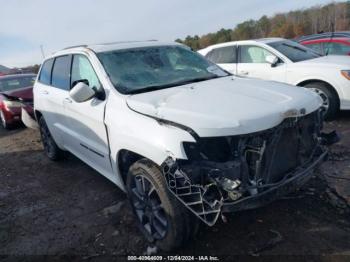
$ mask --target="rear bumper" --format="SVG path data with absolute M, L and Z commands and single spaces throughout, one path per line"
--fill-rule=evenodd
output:
M 272 187 L 264 191 L 253 196 L 247 197 L 232 203 L 224 203 L 222 207 L 222 212 L 235 212 L 235 211 L 252 209 L 267 205 L 268 204 L 295 190 L 308 181 L 312 175 L 315 167 L 322 162 L 327 157 L 328 151 L 324 151 L 318 158 L 316 158 L 313 162 L 303 169 L 295 172 L 291 176 L 291 177 Z

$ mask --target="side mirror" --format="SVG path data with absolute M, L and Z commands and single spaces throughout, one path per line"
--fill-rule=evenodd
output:
M 84 82 L 78 82 L 78 83 L 74 85 L 74 86 L 70 91 L 69 93 L 71 98 L 76 102 L 79 103 L 85 102 L 91 99 L 96 96 L 96 94 L 95 90 L 90 87 Z
M 267 55 L 265 59 L 267 63 L 271 64 L 271 67 L 275 67 L 277 64 L 279 60 L 278 57 L 277 57 L 274 55 Z

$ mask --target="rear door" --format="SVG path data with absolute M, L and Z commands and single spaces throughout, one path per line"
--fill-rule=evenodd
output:
M 108 177 L 112 174 L 112 169 L 109 154 L 109 148 L 106 127 L 104 123 L 104 114 L 106 102 L 106 99 L 102 99 L 94 98 L 86 102 L 78 103 L 71 99 L 67 93 L 64 99 L 63 99 L 68 122 L 67 127 L 67 134 L 65 138 L 65 147 L 70 151 L 96 169 L 101 173 Z M 71 79 L 70 86 L 73 87 L 78 82 L 83 81 L 89 85 L 92 88 L 99 90 L 103 90 L 101 83 L 89 59 L 84 54 L 75 54 L 73 57 L 71 72 Z
M 240 45 L 239 48 L 239 56 L 237 66 L 237 75 L 242 76 L 263 79 L 267 80 L 271 80 L 283 82 L 286 80 L 286 66 L 284 62 L 280 59 L 279 63 L 275 66 L 271 66 L 271 64 L 267 62 L 266 57 L 268 56 L 275 55 L 266 49 L 262 47 L 253 45 Z
M 65 130 L 66 122 L 66 117 L 64 113 L 64 106 L 63 101 L 69 91 L 69 83 L 70 75 L 69 71 L 71 60 L 71 55 L 66 55 L 47 60 L 43 65 L 34 90 L 35 107 L 42 113 L 50 131 L 58 145 L 60 146 L 64 145 Z
M 205 57 L 214 63 L 215 63 L 227 71 L 233 74 L 237 74 L 237 49 L 236 45 L 231 45 L 233 46 L 229 46 L 216 48 L 210 51 Z

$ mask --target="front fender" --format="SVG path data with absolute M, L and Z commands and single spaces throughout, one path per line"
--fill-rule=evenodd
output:
M 111 154 L 115 164 L 117 155 L 120 150 L 128 150 L 143 156 L 149 159 L 160 166 L 169 156 L 178 159 L 187 159 L 181 142 L 195 142 L 195 138 L 187 131 L 178 127 L 166 123 L 162 123 L 152 118 L 133 111 L 129 109 L 119 110 L 113 106 L 106 114 L 106 125 L 108 130 Z

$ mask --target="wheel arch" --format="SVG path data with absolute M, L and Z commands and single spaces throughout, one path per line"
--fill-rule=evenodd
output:
M 128 172 L 130 168 L 133 164 L 139 160 L 144 158 L 149 160 L 150 161 L 155 162 L 150 159 L 133 151 L 126 149 L 122 149 L 118 151 L 116 159 L 117 159 L 117 163 L 116 167 L 121 179 L 124 186 L 126 185 L 126 181 Z
M 340 98 L 338 92 L 334 87 L 333 85 L 332 85 L 328 82 L 323 80 L 317 79 L 306 79 L 308 80 L 304 80 L 296 84 L 297 86 L 301 86 L 303 87 L 308 84 L 313 83 L 322 83 L 328 87 L 336 96 L 338 101 L 338 105 L 340 105 Z
M 42 114 L 39 110 L 35 110 L 34 113 L 36 120 L 38 121 L 42 115 Z

